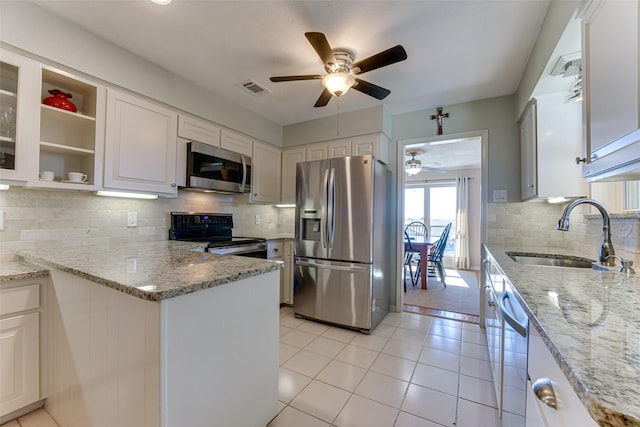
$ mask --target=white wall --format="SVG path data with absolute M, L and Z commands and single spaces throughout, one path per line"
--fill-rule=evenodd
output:
M 169 72 L 149 62 L 95 36 L 78 26 L 70 23 L 32 3 L 24 1 L 1 1 L 0 6 L 0 40 L 4 43 L 23 50 L 38 57 L 64 65 L 71 69 L 149 97 L 277 146 L 282 146 L 282 127 L 242 107 L 230 100 L 223 98 Z

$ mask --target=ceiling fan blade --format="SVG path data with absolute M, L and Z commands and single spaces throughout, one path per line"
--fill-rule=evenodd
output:
M 325 88 L 318 99 L 314 105 L 314 107 L 323 107 L 327 105 L 332 96 L 331 92 L 330 92 Z
M 385 98 L 390 94 L 390 90 L 384 88 L 357 78 L 356 79 L 356 84 L 352 88 L 377 99 L 381 100 Z
M 351 69 L 353 74 L 360 74 L 398 62 L 402 61 L 407 59 L 407 54 L 404 48 L 400 45 L 396 45 L 396 46 L 364 59 L 353 64 Z
M 433 172 L 440 173 L 444 174 L 448 172 L 447 170 L 439 168 L 425 166 L 421 166 L 423 170 Z
M 333 51 L 326 38 L 323 33 L 315 32 L 308 32 L 304 34 L 314 49 L 325 65 L 336 62 Z
M 282 76 L 272 77 L 269 79 L 273 82 L 281 82 L 292 81 L 307 80 L 322 79 L 322 75 L 294 75 L 290 76 Z

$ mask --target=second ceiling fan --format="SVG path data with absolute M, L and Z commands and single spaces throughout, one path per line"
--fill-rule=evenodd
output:
M 408 59 L 403 46 L 398 45 L 374 55 L 354 63 L 354 53 L 347 49 L 332 49 L 323 33 L 315 32 L 306 32 L 306 37 L 324 64 L 326 75 L 299 75 L 271 77 L 271 82 L 280 82 L 304 80 L 322 80 L 324 89 L 313 107 L 322 107 L 327 105 L 332 96 L 341 96 L 351 88 L 380 100 L 384 99 L 390 94 L 389 90 L 360 79 L 354 76 Z

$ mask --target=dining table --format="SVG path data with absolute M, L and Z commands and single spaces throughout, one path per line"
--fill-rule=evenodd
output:
M 404 243 L 405 251 L 411 249 L 418 252 L 420 256 L 420 264 L 421 286 L 422 289 L 427 289 L 427 282 L 428 278 L 427 271 L 427 261 L 430 248 L 433 247 L 440 237 L 436 236 L 409 236 L 409 241 L 405 236 Z

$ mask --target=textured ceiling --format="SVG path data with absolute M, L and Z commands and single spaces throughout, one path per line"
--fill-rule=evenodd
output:
M 279 83 L 270 83 L 269 76 L 300 74 L 324 74 L 323 65 L 303 34 L 309 31 L 324 32 L 332 48 L 345 47 L 354 51 L 357 61 L 398 44 L 403 45 L 408 53 L 408 60 L 360 75 L 362 79 L 391 90 L 391 94 L 382 102 L 356 91 L 350 91 L 340 99 L 340 112 L 352 111 L 384 104 L 392 114 L 431 108 L 515 93 L 546 13 L 549 0 L 343 1 L 216 1 L 177 0 L 165 7 L 143 0 L 36 0 L 37 4 L 72 21 L 103 38 L 281 125 L 295 123 L 337 114 L 338 103 L 334 97 L 323 109 L 312 107 L 322 90 L 320 80 Z M 240 83 L 251 78 L 271 91 L 257 97 L 241 89 Z

